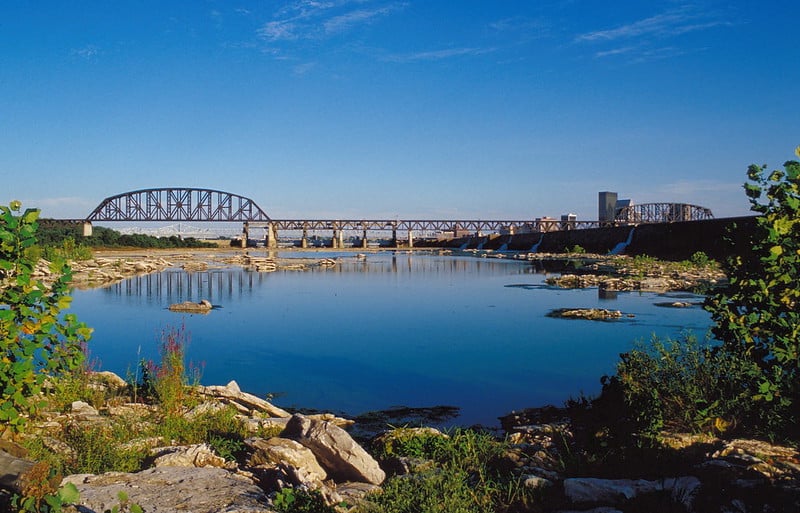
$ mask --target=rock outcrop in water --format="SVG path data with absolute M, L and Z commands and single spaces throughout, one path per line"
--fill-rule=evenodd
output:
M 214 306 L 207 300 L 204 299 L 199 302 L 195 302 L 187 301 L 170 305 L 169 310 L 174 312 L 195 313 L 208 313 Z

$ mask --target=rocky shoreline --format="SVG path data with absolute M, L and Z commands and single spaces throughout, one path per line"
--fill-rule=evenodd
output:
M 244 440 L 245 452 L 234 460 L 223 458 L 208 444 L 180 445 L 158 438 L 130 442 L 147 448 L 150 454 L 148 468 L 137 472 L 113 472 L 97 475 L 84 474 L 64 476 L 62 484 L 72 483 L 81 495 L 78 504 L 68 512 L 101 513 L 119 503 L 120 492 L 149 513 L 275 512 L 276 492 L 286 488 L 318 492 L 327 503 L 347 512 L 371 493 L 380 493 L 380 485 L 390 476 L 411 476 L 427 463 L 409 458 L 388 457 L 379 460 L 366 449 L 396 435 L 448 436 L 431 428 L 385 428 L 359 443 L 347 432 L 354 422 L 331 414 L 304 415 L 291 413 L 243 391 L 233 381 L 225 386 L 199 386 L 191 388 L 197 404 L 181 413 L 187 419 L 229 407 L 236 408 L 238 419 L 245 423 L 252 435 Z M 500 419 L 503 429 L 497 436 L 510 442 L 497 465 L 515 478 L 521 487 L 540 490 L 546 500 L 536 511 L 610 513 L 632 511 L 733 512 L 789 511 L 800 502 L 800 455 L 796 449 L 752 440 L 723 440 L 707 435 L 665 434 L 665 441 L 675 450 L 676 460 L 668 468 L 650 467 L 638 476 L 601 469 L 579 476 L 564 463 L 585 449 L 580 443 L 582 426 L 573 424 L 565 410 L 553 407 L 516 411 Z M 110 404 L 98 410 L 83 402 L 74 402 L 67 413 L 52 412 L 32 426 L 29 437 L 37 437 L 55 450 L 70 450 L 59 441 L 59 433 L 67 427 L 80 430 L 108 426 L 114 421 L 146 423 L 160 421 L 158 407 L 139 403 Z M 0 487 L 12 492 L 21 489 L 20 475 L 33 467 L 21 446 L 7 439 L 0 441 L 0 464 L 5 469 Z M 95 373 L 94 385 L 115 389 L 112 395 L 123 394 L 128 383 L 110 372 Z M 647 509 L 646 504 L 660 504 L 659 509 Z
M 277 511 L 273 504 L 277 490 L 287 488 L 319 492 L 328 504 L 356 504 L 370 493 L 378 493 L 386 477 L 412 475 L 422 462 L 394 458 L 378 460 L 367 449 L 373 440 L 392 435 L 392 428 L 367 434 L 353 426 L 353 421 L 330 414 L 292 414 L 239 389 L 234 381 L 226 386 L 193 387 L 200 404 L 182 414 L 189 419 L 204 412 L 232 406 L 253 435 L 244 440 L 246 454 L 233 461 L 224 459 L 206 444 L 181 446 L 166 440 L 141 440 L 151 453 L 149 468 L 136 472 L 65 476 L 62 483 L 73 483 L 80 493 L 80 504 L 72 510 L 87 513 L 108 511 L 118 503 L 121 490 L 148 512 L 230 512 L 267 513 Z M 670 466 L 671 474 L 655 467 L 636 476 L 602 469 L 575 475 L 564 462 L 585 450 L 578 435 L 584 426 L 574 424 L 563 409 L 548 407 L 514 412 L 500 419 L 503 429 L 495 435 L 511 442 L 499 465 L 512 474 L 522 487 L 540 490 L 549 500 L 536 511 L 609 513 L 634 511 L 731 512 L 741 513 L 800 510 L 800 453 L 795 449 L 752 440 L 727 439 L 666 432 L 664 436 L 679 463 Z M 141 251 L 97 254 L 92 260 L 73 264 L 74 282 L 77 287 L 105 286 L 133 276 L 179 267 L 191 273 L 235 264 L 256 272 L 299 271 L 337 266 L 337 259 L 311 258 L 276 259 L 229 251 L 195 251 L 189 252 Z M 547 278 L 551 287 L 596 287 L 609 290 L 687 291 L 719 283 L 725 278 L 713 269 L 702 273 L 653 265 L 645 270 L 628 268 L 619 257 L 585 256 L 580 260 L 580 272 Z M 31 432 L 46 443 L 59 448 L 57 433 L 66 426 L 104 425 L 116 418 L 158 419 L 155 407 L 137 403 L 109 405 L 99 410 L 77 401 L 67 413 L 53 412 Z M 0 441 L 0 464 L 6 469 L 0 488 L 19 491 L 19 476 L 33 466 L 20 446 L 8 440 Z M 125 388 L 128 384 L 112 373 L 98 373 L 107 387 Z M 566 308 L 558 312 L 562 317 L 591 318 L 594 314 Z M 564 255 L 523 255 L 527 261 L 564 259 Z M 605 310 L 594 317 L 603 320 L 620 318 L 621 312 Z M 677 302 L 664 306 L 685 307 L 691 303 Z M 47 269 L 40 269 L 40 278 L 47 280 Z M 649 509 L 647 504 L 660 504 L 659 509 Z

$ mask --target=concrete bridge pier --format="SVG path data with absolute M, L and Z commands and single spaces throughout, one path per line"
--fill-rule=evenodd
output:
M 408 246 L 409 248 L 413 248 L 413 231 L 409 229 L 408 232 Z
M 367 232 L 366 228 L 363 229 L 361 244 L 361 247 L 365 249 L 368 247 Z
M 392 234 L 391 245 L 396 248 L 398 247 L 397 230 L 395 226 L 392 230 Z
M 332 241 L 332 249 L 340 249 L 344 247 L 343 230 L 334 227 Z
M 83 236 L 86 237 L 90 237 L 92 236 L 93 230 L 92 223 L 89 221 L 84 221 L 83 226 Z
M 277 248 L 278 242 L 277 230 L 272 223 L 268 223 L 266 228 L 265 239 L 265 248 Z
M 243 224 L 243 228 L 241 242 L 241 248 L 246 248 L 249 236 L 249 224 L 246 220 Z
M 301 248 L 305 249 L 306 248 L 308 247 L 308 231 L 307 227 L 304 226 L 303 228 L 301 242 Z

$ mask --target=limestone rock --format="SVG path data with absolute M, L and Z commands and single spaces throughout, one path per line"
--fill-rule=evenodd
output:
M 352 481 L 363 482 L 380 485 L 385 478 L 385 474 L 377 462 L 359 445 L 352 438 L 347 432 L 330 422 L 311 419 L 297 413 L 290 420 L 282 436 L 293 439 L 310 449 L 315 455 L 322 466 L 336 482 Z
M 618 310 L 611 310 L 595 308 L 562 308 L 560 309 L 556 309 L 548 313 L 547 316 L 551 317 L 571 319 L 602 320 L 618 319 L 622 317 L 622 313 Z
M 195 445 L 160 448 L 152 450 L 157 456 L 154 462 L 155 467 L 171 466 L 174 467 L 224 467 L 226 463 L 225 459 L 216 455 L 211 447 L 206 444 L 199 444 Z
M 271 417 L 288 418 L 291 416 L 289 413 L 254 395 L 241 391 L 236 381 L 231 381 L 225 386 L 200 386 L 196 388 L 200 394 L 222 399 L 229 404 L 238 405 L 243 407 L 247 410 L 254 410 L 265 413 Z
M 91 373 L 92 379 L 102 383 L 114 390 L 127 388 L 128 384 L 125 380 L 113 372 L 109 371 L 96 371 Z
M 3 469 L 0 473 L 0 489 L 4 489 L 19 493 L 21 489 L 20 476 L 32 468 L 35 463 L 12 455 L 3 450 L 0 450 L 0 469 Z
M 176 303 L 169 306 L 169 311 L 192 313 L 207 313 L 214 307 L 209 301 L 204 299 L 197 303 L 189 301 L 181 302 L 183 303 Z
M 118 492 L 125 492 L 129 498 L 129 503 L 139 505 L 148 513 L 270 513 L 274 511 L 268 505 L 268 499 L 263 491 L 250 481 L 236 476 L 225 470 L 216 468 L 159 467 L 132 474 L 122 473 L 109 473 L 101 475 L 79 475 L 67 476 L 61 483 L 72 482 L 80 492 L 80 511 L 106 511 L 119 504 Z
M 317 460 L 312 451 L 298 442 L 285 438 L 274 437 L 269 439 L 251 438 L 245 440 L 245 444 L 253 451 L 249 460 L 249 465 L 253 466 L 285 464 L 295 468 L 305 469 L 314 480 L 321 481 L 327 479 L 327 474 Z
M 95 416 L 99 415 L 99 411 L 87 403 L 82 401 L 75 401 L 71 403 L 71 413 L 75 415 L 84 416 Z
M 692 503 L 701 485 L 698 478 L 691 476 L 676 478 L 670 478 L 654 481 L 642 479 L 610 479 L 588 478 L 569 478 L 564 480 L 563 485 L 565 495 L 570 502 L 577 504 L 592 504 L 608 506 L 623 505 L 626 501 L 645 494 L 666 491 L 670 492 L 672 500 L 684 506 L 688 512 L 692 510 Z
M 573 503 L 588 504 L 618 505 L 639 495 L 659 491 L 657 482 L 641 479 L 635 480 L 629 479 L 571 478 L 563 480 L 564 492 L 569 501 Z

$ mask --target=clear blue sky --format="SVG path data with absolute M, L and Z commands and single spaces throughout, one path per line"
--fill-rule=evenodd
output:
M 0 203 L 18 199 L 52 217 L 84 217 L 106 196 L 142 188 L 180 186 L 220 189 L 252 198 L 273 218 L 438 218 L 523 219 L 574 212 L 582 219 L 597 219 L 597 191 L 610 190 L 636 202 L 671 201 L 707 205 L 719 217 L 749 213 L 742 186 L 749 163 L 782 167 L 800 141 L 800 47 L 797 38 L 799 8 L 795 1 L 612 1 L 439 0 L 141 1 L 1 1 L 0 9 Z

